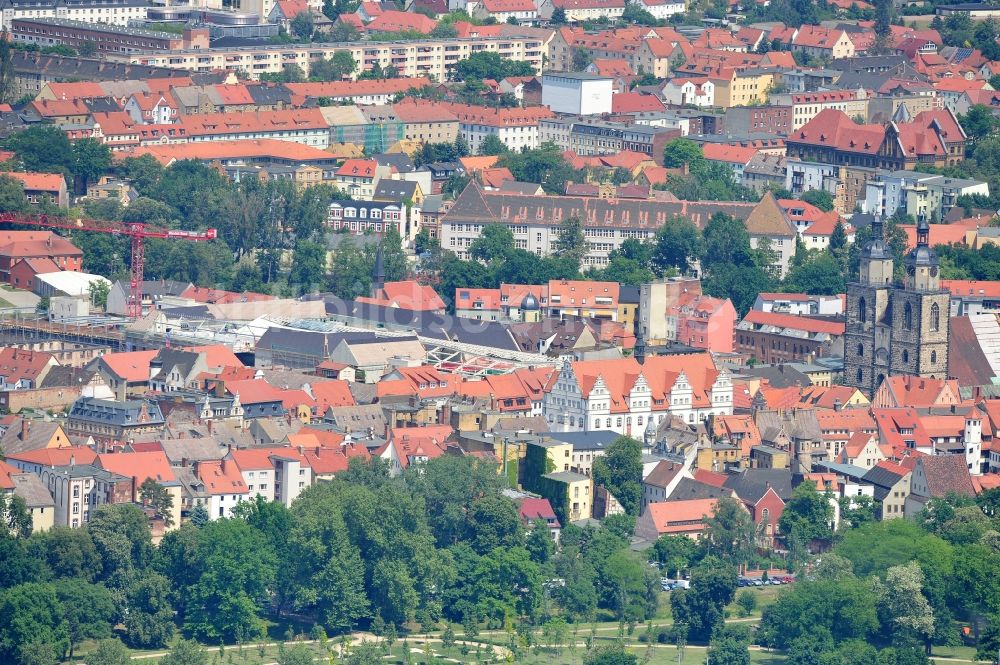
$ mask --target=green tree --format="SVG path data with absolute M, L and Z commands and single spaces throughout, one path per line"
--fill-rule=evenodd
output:
M 296 243 L 292 267 L 289 277 L 289 283 L 297 285 L 304 291 L 308 291 L 315 285 L 323 283 L 326 272 L 326 251 L 324 246 L 318 243 L 306 240 L 301 240 Z
M 625 650 L 623 646 L 619 644 L 605 645 L 595 646 L 588 650 L 583 656 L 583 665 L 638 665 L 638 659 L 636 655 Z
M 119 639 L 106 639 L 98 642 L 95 650 L 87 655 L 87 665 L 132 665 L 131 653 Z
M 628 514 L 638 515 L 641 503 L 642 487 L 642 455 L 641 444 L 637 440 L 627 436 L 619 436 L 608 447 L 605 455 L 597 457 L 594 461 L 592 471 L 595 485 L 603 485 L 614 495 Z
M 197 637 L 214 640 L 239 638 L 247 639 L 259 634 L 264 627 L 258 615 L 274 581 L 276 563 L 273 552 L 262 535 L 243 521 L 236 519 L 222 519 L 211 522 L 199 530 L 198 545 L 192 567 L 198 580 L 185 590 L 188 600 L 185 616 L 185 626 Z M 234 557 L 233 552 L 241 552 L 240 556 Z
M 191 640 L 180 639 L 172 647 L 167 655 L 160 659 L 159 663 L 162 665 L 208 665 L 209 659 L 207 650 L 195 641 Z
M 700 259 L 703 253 L 703 248 L 701 234 L 696 225 L 689 219 L 674 216 L 669 218 L 664 225 L 657 230 L 654 242 L 655 246 L 651 259 L 652 268 L 656 274 L 662 276 L 672 268 L 676 268 L 680 273 L 685 274 L 690 272 L 692 264 Z
M 699 144 L 689 139 L 678 138 L 672 140 L 667 143 L 664 149 L 664 166 L 671 168 L 680 168 L 686 165 L 693 170 L 705 161 L 702 150 Z
M 6 141 L 6 147 L 15 152 L 18 160 L 26 171 L 53 172 L 69 175 L 73 173 L 73 160 L 74 150 L 65 133 L 54 125 L 40 124 L 11 135 Z
M 357 70 L 358 66 L 350 51 L 337 51 L 328 59 L 321 59 L 311 64 L 309 74 L 310 81 L 340 81 L 350 76 Z
M 290 23 L 291 32 L 298 38 L 304 40 L 309 40 L 312 36 L 315 29 L 315 22 L 311 11 L 306 10 L 298 13 L 293 17 Z
M 135 570 L 145 569 L 152 560 L 153 550 L 147 516 L 139 507 L 131 504 L 106 504 L 96 507 L 91 513 L 91 518 L 87 527 L 102 560 L 103 578 L 106 579 Z
M 0 560 L 4 565 L 0 566 L 0 591 L 42 578 L 46 573 L 41 559 L 28 551 L 24 539 L 15 537 L 9 535 L 0 535 Z
M 641 622 L 652 617 L 656 610 L 657 587 L 659 583 L 658 576 L 634 554 L 621 548 L 599 563 L 598 591 L 602 605 L 613 611 L 616 617 L 621 621 Z
M 110 170 L 112 163 L 110 147 L 92 138 L 77 139 L 72 145 L 72 164 L 71 169 L 76 181 L 77 192 L 86 192 L 88 184 Z
M 698 641 L 709 641 L 722 623 L 724 609 L 733 599 L 737 586 L 736 569 L 717 557 L 711 556 L 705 558 L 699 565 L 692 569 L 690 579 L 690 588 L 686 590 L 675 590 L 671 595 L 670 601 L 675 624 L 686 626 L 688 633 L 686 638 Z
M 495 134 L 490 134 L 480 142 L 478 153 L 480 155 L 498 156 L 509 152 L 508 148 Z
M 834 207 L 834 202 L 833 195 L 824 190 L 817 190 L 815 189 L 804 192 L 799 199 L 814 206 L 825 212 L 832 211 Z
M 564 194 L 567 182 L 581 181 L 583 174 L 574 170 L 563 157 L 561 149 L 555 143 L 545 142 L 535 149 L 524 150 L 520 152 L 511 152 L 502 156 L 498 163 L 499 166 L 507 166 L 518 181 L 538 183 L 542 185 L 545 191 L 551 194 Z
M 20 538 L 27 538 L 31 535 L 33 528 L 33 520 L 24 498 L 17 495 L 11 494 L 7 496 L 0 496 L 0 538 L 10 535 Z
M 509 251 L 515 247 L 513 232 L 505 225 L 499 224 L 486 224 L 479 236 L 472 243 L 469 249 L 469 253 L 472 258 L 485 262 L 489 262 L 506 257 Z
M 107 298 L 110 291 L 110 283 L 98 280 L 90 283 L 88 287 L 88 294 L 92 304 L 99 308 L 103 309 L 107 303 Z
M 750 665 L 749 636 L 746 630 L 741 627 L 724 627 L 714 636 L 708 652 L 708 660 L 714 665 Z
M 111 594 L 104 586 L 79 580 L 61 580 L 56 587 L 56 591 L 69 640 L 68 657 L 72 660 L 75 648 L 82 640 L 93 639 L 102 639 L 111 636 L 111 622 L 116 610 Z
M 19 180 L 7 175 L 0 175 L 0 210 L 7 212 L 23 212 L 27 209 L 28 203 L 24 191 L 23 185 Z
M 922 590 L 924 583 L 924 576 L 918 562 L 912 561 L 906 564 L 890 568 L 887 572 L 884 584 L 878 577 L 873 580 L 873 587 L 879 616 L 882 622 L 884 633 L 896 644 L 905 646 L 915 640 L 929 649 L 935 630 L 935 619 L 933 610 Z
M 474 503 L 469 518 L 471 545 L 479 554 L 486 554 L 497 548 L 509 548 L 521 545 L 524 541 L 524 528 L 516 507 L 512 502 L 501 496 L 488 496 Z
M 799 484 L 792 492 L 792 496 L 784 508 L 778 524 L 782 533 L 798 538 L 805 542 L 817 540 L 828 541 L 832 538 L 833 507 L 829 495 L 818 491 L 814 482 L 807 481 Z
M 704 245 L 705 249 L 702 262 L 705 270 L 710 271 L 720 266 L 754 266 L 753 251 L 751 246 L 750 237 L 744 223 L 728 215 L 717 213 L 711 217 L 704 231 Z
M 584 232 L 581 220 L 575 216 L 570 216 L 560 223 L 559 235 L 553 244 L 553 251 L 556 256 L 563 257 L 578 267 L 581 263 L 589 248 Z
M 312 665 L 314 662 L 314 652 L 307 646 L 302 644 L 290 645 L 283 645 L 279 645 L 277 660 L 278 665 Z
M 559 7 L 554 10 L 550 19 L 550 23 L 554 25 L 562 25 L 566 24 L 567 20 L 564 8 Z
M 163 165 L 149 154 L 138 157 L 128 157 L 121 161 L 118 170 L 136 189 L 139 193 L 143 195 L 155 188 L 163 174 L 164 170 Z
M 713 515 L 705 520 L 706 527 L 704 535 L 705 541 L 711 553 L 734 565 L 745 563 L 755 548 L 755 529 L 753 521 L 741 502 L 730 497 L 723 497 L 718 500 Z
M 736 601 L 742 615 L 742 616 L 746 617 L 750 616 L 757 607 L 757 599 L 755 593 L 749 590 L 745 590 L 738 594 Z
M 75 578 L 90 582 L 100 575 L 102 562 L 89 531 L 84 529 L 57 526 L 47 530 L 32 534 L 26 545 L 31 555 L 44 563 L 56 578 Z
M 20 585 L 0 594 L 0 661 L 7 663 L 25 663 L 29 645 L 41 644 L 51 648 L 54 654 L 63 654 L 69 646 L 69 638 L 66 624 L 62 617 L 62 609 L 53 585 L 32 582 Z
M 167 488 L 161 485 L 150 477 L 143 481 L 139 488 L 139 497 L 142 504 L 153 509 L 156 515 L 162 519 L 165 526 L 169 528 L 173 526 L 174 522 L 172 513 L 173 509 L 173 497 Z
M 453 79 L 459 81 L 469 81 L 491 79 L 498 81 L 511 76 L 531 76 L 535 74 L 534 67 L 530 62 L 503 59 L 497 52 L 479 51 L 455 63 L 452 73 Z
M 385 655 L 381 647 L 374 643 L 364 641 L 353 647 L 349 655 L 343 661 L 345 665 L 381 665 L 385 662 L 384 657 Z
M 691 539 L 685 536 L 668 535 L 660 536 L 649 551 L 650 559 L 660 563 L 665 573 L 674 576 L 680 576 L 682 570 L 686 570 L 694 561 L 698 552 L 697 544 Z
M 174 618 L 174 609 L 169 601 L 170 593 L 170 583 L 164 576 L 157 573 L 146 572 L 132 581 L 125 593 L 125 606 L 127 610 L 123 622 L 125 630 L 124 641 L 131 647 L 141 649 L 154 649 L 164 647 L 173 637 L 175 631 Z
M 801 637 L 810 635 L 816 626 L 827 629 L 835 643 L 853 639 L 867 639 L 877 630 L 879 625 L 876 607 L 876 598 L 869 583 L 853 578 L 843 578 L 836 580 L 801 581 L 781 595 L 774 604 L 767 606 L 764 610 L 759 634 L 763 643 L 780 648 L 786 648 Z
M 542 565 L 550 560 L 555 551 L 555 546 L 547 524 L 544 520 L 538 520 L 534 521 L 531 529 L 528 534 L 525 546 L 534 561 Z

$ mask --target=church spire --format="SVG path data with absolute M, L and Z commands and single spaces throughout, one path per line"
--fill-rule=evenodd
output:
M 636 311 L 634 321 L 635 345 L 633 351 L 633 355 L 636 361 L 641 365 L 644 363 L 646 352 L 646 344 L 643 335 L 641 323 L 641 318 L 638 311 Z
M 385 281 L 384 258 L 384 252 L 381 240 L 378 245 L 372 273 L 372 277 L 371 298 L 381 298 Z

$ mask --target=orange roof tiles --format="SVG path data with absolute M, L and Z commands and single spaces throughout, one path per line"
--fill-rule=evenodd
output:
M 704 520 L 713 516 L 717 505 L 718 499 L 692 499 L 686 500 L 663 502 L 656 502 L 648 504 L 646 509 L 658 533 L 663 534 L 696 532 L 703 531 L 706 527 Z
M 130 382 L 148 381 L 150 373 L 150 361 L 158 354 L 158 350 L 127 352 L 105 354 L 101 358 L 105 365 L 121 379 Z
M 196 466 L 196 474 L 204 484 L 206 493 L 213 495 L 236 494 L 248 494 L 248 488 L 236 464 L 228 459 L 219 461 L 199 461 Z
M 149 478 L 159 483 L 175 483 L 176 479 L 166 454 L 161 450 L 159 451 L 101 454 L 97 456 L 99 466 L 104 469 L 134 479 L 135 491 L 138 492 L 138 487 Z
M 32 191 L 37 191 L 58 192 L 66 187 L 66 182 L 63 176 L 59 174 L 27 172 L 0 172 L 0 175 L 6 176 L 12 178 L 21 182 L 25 190 Z
M 366 27 L 366 31 L 377 32 L 394 32 L 413 31 L 428 34 L 438 25 L 436 21 L 422 14 L 392 10 L 388 10 L 374 18 Z
M 317 408 L 324 414 L 328 407 L 355 406 L 356 402 L 350 390 L 349 382 L 340 380 L 333 380 L 331 381 L 322 381 L 312 384 L 311 388 L 317 404 Z
M 653 95 L 632 92 L 620 93 L 612 95 L 612 113 L 632 113 L 656 111 L 663 111 L 666 107 L 660 99 Z
M 7 459 L 45 466 L 63 466 L 71 464 L 93 464 L 97 458 L 97 454 L 90 448 L 85 446 L 68 446 L 57 448 L 44 448 L 7 454 Z
M 885 135 L 885 128 L 879 125 L 860 125 L 856 123 L 842 111 L 828 108 L 821 111 L 812 119 L 791 135 L 788 140 L 816 145 L 822 145 L 853 152 L 876 154 L 884 141 Z
M 714 143 L 705 143 L 702 148 L 705 159 L 712 161 L 718 161 L 736 164 L 746 165 L 758 152 L 755 148 L 729 145 Z
M 742 320 L 759 325 L 768 325 L 796 330 L 800 330 L 813 333 L 824 333 L 834 335 L 844 335 L 845 327 L 844 322 L 825 321 L 780 313 L 751 310 Z

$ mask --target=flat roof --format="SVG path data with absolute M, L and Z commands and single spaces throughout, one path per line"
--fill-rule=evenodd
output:
M 541 41 L 541 37 L 515 36 L 511 37 L 442 38 L 432 38 L 413 40 L 404 40 L 369 42 L 326 42 L 303 44 L 264 44 L 252 46 L 238 46 L 222 48 L 200 49 L 186 49 L 170 50 L 169 55 L 207 55 L 237 52 L 319 50 L 338 49 L 344 50 L 381 48 L 388 47 L 419 47 L 428 43 L 445 45 L 460 43 L 481 43 L 485 41 L 509 42 L 518 41 Z M 168 55 L 161 51 L 137 51 L 127 55 L 131 57 L 152 56 L 163 56 Z
M 114 33 L 137 36 L 154 37 L 164 39 L 181 39 L 182 35 L 161 31 L 147 30 L 147 29 L 101 23 L 92 23 L 68 19 L 54 18 L 28 18 L 18 17 L 11 20 L 17 22 L 42 24 L 70 28 L 77 28 L 92 31 Z

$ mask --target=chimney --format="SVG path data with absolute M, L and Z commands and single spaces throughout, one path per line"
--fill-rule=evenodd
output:
M 207 420 L 207 430 L 210 435 L 213 433 L 213 421 L 214 420 L 211 419 Z
M 181 467 L 185 469 L 188 465 L 188 460 L 186 457 L 182 457 L 181 462 Z
M 834 400 L 834 402 L 833 407 L 835 412 L 837 412 L 841 411 L 842 405 L 841 400 L 838 398 Z
M 71 467 L 74 466 L 75 466 L 75 454 L 71 454 L 71 456 L 69 462 Z
M 27 439 L 30 429 L 30 421 L 26 418 L 22 417 L 21 426 L 21 435 L 20 437 L 22 441 Z

